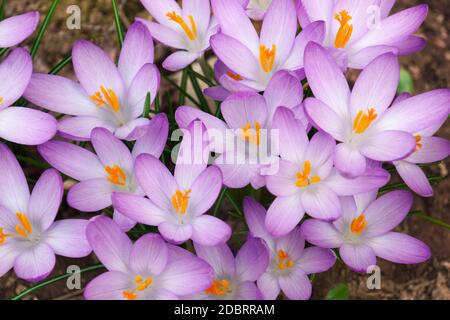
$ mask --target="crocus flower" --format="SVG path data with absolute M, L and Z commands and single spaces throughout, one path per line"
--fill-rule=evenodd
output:
M 394 99 L 399 80 L 399 66 L 397 57 L 390 53 L 384 54 L 374 60 L 360 73 L 351 93 L 346 79 L 336 63 L 328 52 L 320 46 L 314 43 L 310 43 L 305 52 L 305 70 L 309 84 L 315 96 L 305 100 L 305 111 L 316 127 L 321 129 L 328 133 L 339 142 L 335 150 L 334 159 L 335 166 L 344 174 L 354 177 L 363 173 L 367 166 L 367 159 L 378 161 L 393 161 L 402 159 L 412 153 L 416 146 L 416 140 L 412 134 L 402 129 L 415 119 L 440 119 L 442 113 L 449 109 L 442 110 L 441 104 L 432 103 L 436 99 L 440 99 L 439 95 L 426 95 L 424 99 L 419 99 L 417 104 L 407 111 L 400 107 L 401 114 L 392 110 L 388 109 Z M 424 106 L 428 106 L 418 114 L 414 113 Z
M 17 45 L 23 41 L 31 35 L 35 30 L 39 22 L 39 14 L 36 10 L 32 12 L 30 12 L 5 19 L 0 22 L 0 48 L 7 48 L 12 47 Z
M 272 1 L 273 0 L 238 0 L 246 11 L 247 15 L 252 19 L 257 21 L 262 20 Z
M 177 71 L 182 69 L 189 65 L 199 58 L 203 56 L 204 52 L 210 47 L 210 40 L 211 36 L 217 33 L 219 28 L 215 20 L 211 15 L 210 0 L 183 0 L 182 9 L 175 0 L 158 1 L 150 0 L 142 0 L 140 1 L 158 23 L 147 21 L 143 19 L 137 18 L 137 20 L 144 23 L 148 28 L 155 39 L 168 46 L 179 50 L 168 57 L 163 63 L 164 68 L 171 71 Z
M 230 79 L 238 82 L 257 91 L 264 91 L 272 76 L 278 71 L 282 70 L 297 71 L 299 79 L 303 74 L 303 55 L 306 44 L 310 41 L 322 42 L 324 35 L 324 27 L 322 22 L 315 23 L 305 29 L 296 37 L 297 25 L 295 14 L 295 6 L 292 0 L 273 0 L 264 18 L 262 25 L 261 36 L 258 35 L 251 21 L 246 14 L 244 9 L 237 0 L 212 0 L 213 11 L 221 27 L 221 32 L 211 38 L 211 46 L 217 56 L 231 71 L 228 75 Z
M 285 108 L 279 108 L 274 116 L 273 127 L 279 130 L 280 148 L 281 159 L 278 172 L 273 175 L 267 175 L 266 180 L 268 190 L 277 197 L 271 205 L 266 218 L 266 227 L 273 236 L 283 236 L 293 230 L 303 217 L 305 212 L 312 217 L 325 220 L 334 220 L 340 217 L 342 212 L 338 196 L 347 196 L 379 189 L 389 181 L 390 175 L 384 170 L 380 168 L 369 169 L 362 175 L 354 179 L 350 179 L 343 176 L 333 167 L 333 155 L 335 147 L 335 140 L 329 135 L 323 132 L 315 133 L 310 142 L 302 124 L 294 118 L 293 112 Z
M 123 191 L 143 196 L 144 194 L 137 182 L 134 171 L 134 161 L 139 154 L 147 153 L 159 157 L 162 153 L 167 140 L 168 132 L 168 121 L 165 114 L 159 114 L 153 118 L 148 125 L 146 134 L 137 140 L 131 153 L 127 146 L 106 129 L 102 128 L 96 128 L 92 130 L 91 141 L 96 154 L 77 145 L 61 141 L 50 141 L 38 147 L 38 151 L 44 159 L 54 167 L 66 175 L 81 182 L 76 184 L 69 190 L 67 198 L 68 204 L 79 211 L 88 212 L 96 212 L 112 205 L 111 195 L 115 191 Z M 114 210 L 114 219 L 124 230 L 128 230 L 134 226 L 136 222 L 125 217 L 119 211 Z
M 308 276 L 310 274 L 328 271 L 334 265 L 336 258 L 332 250 L 315 247 L 304 248 L 305 244 L 304 238 L 299 228 L 296 228 L 284 237 L 278 238 L 271 236 L 265 226 L 265 221 L 266 211 L 264 207 L 252 198 L 246 197 L 244 200 L 244 212 L 251 235 L 263 239 L 266 243 L 270 251 L 270 264 L 264 273 L 258 279 L 257 284 L 264 300 L 275 300 L 278 296 L 281 290 L 290 300 L 305 300 L 310 298 L 312 289 L 311 283 Z
M 350 268 L 358 272 L 367 272 L 368 267 L 376 265 L 376 257 L 397 263 L 406 264 L 412 264 L 424 262 L 430 257 L 430 249 L 422 242 L 408 235 L 391 231 L 401 223 L 408 214 L 413 202 L 411 193 L 404 191 L 392 191 L 371 202 L 365 201 L 357 201 L 352 197 L 341 198 L 343 216 L 333 223 L 311 219 L 304 222 L 301 228 L 306 240 L 315 245 L 325 248 L 339 248 L 339 252 L 342 259 Z
M 30 55 L 25 49 L 17 48 L 12 51 L 0 65 L 0 79 L 5 79 L 0 86 L 0 138 L 17 143 L 27 145 L 37 145 L 46 142 L 55 135 L 57 123 L 53 116 L 47 114 L 41 111 L 28 108 L 11 106 L 22 96 L 29 83 L 32 72 L 32 60 Z M 1 39 L 1 29 L 0 30 L 0 41 Z
M 117 66 L 103 50 L 90 42 L 82 40 L 76 42 L 72 51 L 74 71 L 80 83 L 68 79 L 60 76 L 43 74 L 33 74 L 31 82 L 24 95 L 31 102 L 39 106 L 55 112 L 72 116 L 60 121 L 58 127 L 59 132 L 66 137 L 76 140 L 89 140 L 93 129 L 97 127 L 102 127 L 107 129 L 120 139 L 135 140 L 145 133 L 145 128 L 149 120 L 142 117 L 146 97 L 150 92 L 151 102 L 155 99 L 160 84 L 160 75 L 157 67 L 153 65 L 154 51 L 151 35 L 145 26 L 137 22 L 130 27 L 127 33 Z
M 17 276 L 28 281 L 36 282 L 48 277 L 55 265 L 55 254 L 67 257 L 76 258 L 84 257 L 90 254 L 91 249 L 85 235 L 85 230 L 89 221 L 85 220 L 66 219 L 54 222 L 63 196 L 63 185 L 61 177 L 54 169 L 46 170 L 39 178 L 30 194 L 26 178 L 19 164 L 10 150 L 4 144 L 0 144 L 0 205 L 0 278 L 13 267 Z
M 126 234 L 110 219 L 102 215 L 93 219 L 87 228 L 87 237 L 97 257 L 109 271 L 101 274 L 89 283 L 84 292 L 85 299 L 90 300 L 176 300 L 179 296 L 191 294 L 204 290 L 212 284 L 213 274 L 211 267 L 205 262 L 183 249 L 165 243 L 159 235 L 153 234 L 147 234 L 143 236 L 133 244 Z
M 235 258 L 231 250 L 228 245 L 223 244 L 216 246 L 203 246 L 198 244 L 194 244 L 197 256 L 208 262 L 214 271 L 214 279 L 212 285 L 202 292 L 193 296 L 186 298 L 194 300 L 260 300 L 261 296 L 255 282 L 264 272 L 268 266 L 269 262 L 269 254 L 266 246 L 263 240 L 250 237 L 244 245 L 240 249 Z
M 419 5 L 389 16 L 390 11 L 395 1 L 389 0 L 355 0 L 345 1 L 325 0 L 321 1 L 311 0 L 298 0 L 298 12 L 300 24 L 304 28 L 314 21 L 325 21 L 326 35 L 324 44 L 337 59 L 352 68 L 362 69 L 375 58 L 384 53 L 391 52 L 400 55 L 407 55 L 422 50 L 426 44 L 426 39 L 413 35 L 423 22 L 427 15 L 428 5 Z
M 232 188 L 242 188 L 250 183 L 255 188 L 262 188 L 265 184 L 264 176 L 267 169 L 277 160 L 278 153 L 276 152 L 277 142 L 274 146 L 275 150 L 266 150 L 271 143 L 269 135 L 273 116 L 279 106 L 285 106 L 292 109 L 306 128 L 308 123 L 304 115 L 302 102 L 303 94 L 301 84 L 296 78 L 285 71 L 279 71 L 271 80 L 263 96 L 252 92 L 239 92 L 231 95 L 221 104 L 221 109 L 225 122 L 219 119 L 192 107 L 186 106 L 179 107 L 176 112 L 176 119 L 179 126 L 184 129 L 192 120 L 200 119 L 215 139 L 210 143 L 210 149 L 220 155 L 215 162 L 222 171 L 225 186 Z
M 423 171 L 418 164 L 428 164 L 446 159 L 450 154 L 450 142 L 446 139 L 433 136 L 443 124 L 447 121 L 450 110 L 450 90 L 446 89 L 431 91 L 428 96 L 423 94 L 411 98 L 409 94 L 400 95 L 395 101 L 392 107 L 392 112 L 405 113 L 418 113 L 414 119 L 403 126 L 402 129 L 411 133 L 416 137 L 416 148 L 413 153 L 403 160 L 393 162 L 399 174 L 408 186 L 416 193 L 424 197 L 429 197 L 433 195 L 433 189 L 428 179 Z M 439 105 L 440 110 L 447 110 L 447 113 L 441 113 L 441 119 L 423 117 L 419 114 L 431 106 L 423 99 L 428 99 L 430 95 L 434 96 L 432 103 Z M 404 110 L 396 110 L 397 106 Z M 399 113 L 397 117 L 402 116 Z
M 157 226 L 162 236 L 167 240 L 173 243 L 179 244 L 191 239 L 195 242 L 204 245 L 215 245 L 226 242 L 231 234 L 231 229 L 226 223 L 215 217 L 205 214 L 216 201 L 222 186 L 222 176 L 220 170 L 215 166 L 207 167 L 207 151 L 204 134 L 204 129 L 199 121 L 194 121 L 184 133 L 184 137 L 181 145 L 173 176 L 168 169 L 159 159 L 151 155 L 145 154 L 138 156 L 135 162 L 135 173 L 140 186 L 149 199 L 128 193 L 114 192 L 113 197 L 113 206 L 127 217 L 146 225 Z

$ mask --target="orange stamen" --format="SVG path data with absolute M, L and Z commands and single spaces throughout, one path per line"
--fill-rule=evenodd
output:
M 280 249 L 279 251 L 278 249 L 278 268 L 279 270 L 283 270 L 286 268 L 292 268 L 295 264 L 293 260 L 289 259 L 289 255 L 284 251 Z
M 195 22 L 191 14 L 188 17 L 190 21 L 191 27 L 188 26 L 188 25 L 180 15 L 177 15 L 175 11 L 172 12 L 168 12 L 166 15 L 169 19 L 170 20 L 180 25 L 180 26 L 183 30 L 189 39 L 192 41 L 197 37 L 197 30 Z
M 238 74 L 234 73 L 230 71 L 227 71 L 226 74 L 231 78 L 237 81 L 241 81 L 243 78 Z
M 216 278 L 215 278 L 212 285 L 207 289 L 205 291 L 206 294 L 221 296 L 225 294 L 229 291 L 230 284 L 228 280 L 224 279 L 220 281 Z
M 181 190 L 176 190 L 175 194 L 172 197 L 172 205 L 176 212 L 180 214 L 185 214 L 186 212 L 189 201 L 190 194 L 192 190 L 191 191 L 190 189 L 185 192 L 179 191 Z
M 108 174 L 108 175 L 107 179 L 112 183 L 120 186 L 124 186 L 126 183 L 126 179 L 127 181 L 126 175 L 122 169 L 116 164 L 113 166 L 107 166 L 106 165 L 105 170 Z
M 374 108 L 370 108 L 366 113 L 363 113 L 363 111 L 359 111 L 354 121 L 353 125 L 353 129 L 355 133 L 359 134 L 363 133 L 378 116 L 375 109 Z
M 350 228 L 353 233 L 360 234 L 367 226 L 367 221 L 365 218 L 364 214 L 362 214 L 357 217 L 358 218 L 353 219 L 351 224 Z
M 319 176 L 315 176 L 309 177 L 311 173 L 311 164 L 308 160 L 304 162 L 303 172 L 297 172 L 296 177 L 297 178 L 296 182 L 296 186 L 299 187 L 305 187 L 311 184 L 313 184 L 317 183 L 321 180 Z
M 137 285 L 133 290 L 127 290 L 122 292 L 123 297 L 127 300 L 136 300 L 138 296 L 137 294 L 139 291 L 143 291 L 147 289 L 151 284 L 153 282 L 153 278 L 149 277 L 144 280 L 141 276 L 136 276 L 134 280 Z
M 32 233 L 32 226 L 26 215 L 22 213 L 18 212 L 16 212 L 16 216 L 18 219 L 20 223 L 18 224 L 16 224 L 16 230 L 17 234 L 25 238 L 28 238 L 28 235 Z
M 6 241 L 6 237 L 9 237 L 13 235 L 4 233 L 4 229 L 0 227 L 0 245 L 4 244 Z
M 421 144 L 422 138 L 420 135 L 416 135 L 415 137 L 416 143 L 416 150 L 418 150 L 422 148 L 423 146 L 422 142 Z
M 255 124 L 255 130 L 252 129 L 251 124 L 250 122 L 247 122 L 245 126 L 241 127 L 243 132 L 241 138 L 242 140 L 247 141 L 248 141 L 257 145 L 261 144 L 260 143 L 261 133 L 261 127 L 260 123 L 256 121 Z
M 100 90 L 90 97 L 96 104 L 98 108 L 104 105 L 109 109 L 115 112 L 119 112 L 120 110 L 120 104 L 117 96 L 114 90 L 112 89 L 105 89 L 105 87 L 104 86 L 100 86 Z
M 335 47 L 338 48 L 344 48 L 349 40 L 350 40 L 353 30 L 353 25 L 352 25 L 348 23 L 352 18 L 353 17 L 349 15 L 347 11 L 343 10 L 339 14 L 335 14 L 334 17 L 340 24 L 340 27 L 336 35 L 335 42 Z
M 268 48 L 264 45 L 260 45 L 260 63 L 263 70 L 267 73 L 271 72 L 273 68 L 275 60 L 276 54 L 276 45 L 272 45 L 271 49 Z

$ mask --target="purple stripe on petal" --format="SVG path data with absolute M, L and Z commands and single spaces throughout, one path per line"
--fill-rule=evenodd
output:
M 264 240 L 256 238 L 250 238 L 241 248 L 237 254 L 236 259 L 236 269 L 237 275 L 241 281 L 255 281 L 266 271 L 269 264 L 269 252 Z
M 351 269 L 357 272 L 366 273 L 368 268 L 371 266 L 376 265 L 376 256 L 373 250 L 370 246 L 364 244 L 360 245 L 347 244 L 343 244 L 340 249 L 339 252 L 342 259 Z
M 294 268 L 291 272 L 285 275 L 280 277 L 279 280 L 280 287 L 283 292 L 289 299 L 294 300 L 307 300 L 311 297 L 312 289 L 312 285 L 307 275 L 299 268 Z
M 42 242 L 38 244 L 30 247 L 18 255 L 14 263 L 14 270 L 17 276 L 28 281 L 32 282 L 36 282 L 40 281 L 44 279 L 50 274 L 53 269 L 55 265 L 55 254 L 52 248 L 47 244 Z
M 304 215 L 304 210 L 302 205 L 300 196 L 297 194 L 287 197 L 280 197 L 276 198 L 269 208 L 267 212 L 265 223 L 267 229 L 270 234 L 276 237 L 282 236 L 287 234 L 294 229 L 296 225 L 300 222 Z
M 314 219 L 309 219 L 302 223 L 301 230 L 307 241 L 317 246 L 325 248 L 337 248 L 341 246 L 343 242 L 341 235 L 332 223 L 327 222 Z
M 67 202 L 71 207 L 84 212 L 93 212 L 101 210 L 112 205 L 111 195 L 114 190 L 114 185 L 105 178 L 96 178 L 82 181 L 74 185 L 69 191 L 67 195 Z
M 215 217 L 208 215 L 204 215 L 196 218 L 192 223 L 192 240 L 202 245 L 211 245 L 211 246 L 219 244 L 224 243 L 230 238 L 231 234 L 231 229 L 228 224 L 221 220 Z

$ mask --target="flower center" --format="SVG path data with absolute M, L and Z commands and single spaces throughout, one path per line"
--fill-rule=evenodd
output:
M 224 279 L 220 280 L 216 278 L 215 278 L 212 285 L 207 289 L 205 291 L 206 294 L 213 295 L 222 296 L 230 292 L 230 283 L 228 280 Z
M 153 277 L 149 277 L 144 280 L 141 276 L 137 276 L 136 278 L 135 276 L 134 282 L 136 283 L 136 287 L 135 288 L 131 290 L 127 290 L 122 292 L 123 296 L 126 300 L 135 300 L 138 296 L 138 292 L 141 292 L 145 290 L 150 286 L 153 281 Z
M 291 258 L 290 260 L 288 253 L 280 249 L 279 251 L 278 249 L 278 262 L 277 266 L 279 270 L 283 270 L 287 268 L 289 269 L 293 267 L 295 263 L 294 262 Z
M 16 234 L 11 234 L 5 233 L 4 228 L 0 228 L 0 245 L 2 245 L 6 242 L 6 238 L 9 237 L 17 236 L 22 237 L 28 240 L 33 230 L 31 223 L 26 215 L 22 213 L 18 212 L 16 212 L 16 216 L 19 221 L 20 222 L 16 224 L 15 228 Z
M 334 15 L 335 20 L 336 20 L 340 23 L 340 27 L 336 35 L 335 42 L 335 47 L 338 48 L 344 48 L 349 40 L 350 40 L 353 30 L 353 25 L 352 25 L 348 23 L 352 18 L 353 17 L 349 15 L 347 11 L 344 10 Z
M 359 111 L 354 121 L 353 125 L 353 129 L 355 133 L 359 134 L 363 133 L 378 116 L 375 109 L 374 108 L 370 108 L 366 113 L 363 113 L 363 111 Z
M 107 166 L 106 165 L 105 170 L 108 174 L 107 180 L 112 183 L 119 186 L 123 186 L 125 185 L 127 180 L 125 172 L 116 164 L 113 166 Z
M 183 30 L 189 39 L 192 41 L 197 37 L 197 30 L 195 22 L 191 14 L 188 16 L 190 23 L 190 28 L 183 18 L 179 15 L 178 16 L 174 10 L 173 12 L 169 12 L 165 15 L 167 16 L 169 20 L 173 21 L 179 25 Z
M 364 214 L 363 213 L 356 218 L 352 220 L 350 228 L 351 232 L 356 234 L 360 234 L 367 226 L 367 221 L 365 218 Z
M 247 122 L 245 126 L 242 127 L 242 134 L 241 139 L 245 141 L 248 141 L 257 145 L 261 144 L 260 143 L 261 130 L 261 126 L 259 122 L 256 121 L 254 127 L 255 125 L 255 129 L 252 129 L 251 124 L 250 122 Z
M 243 78 L 238 74 L 234 73 L 230 71 L 227 71 L 226 74 L 231 78 L 237 81 L 241 81 Z
M 112 89 L 107 89 L 103 86 L 100 86 L 100 91 L 95 92 L 95 94 L 90 97 L 96 104 L 97 107 L 100 107 L 105 106 L 110 110 L 116 113 L 120 111 L 120 104 L 117 96 L 114 90 Z
M 175 193 L 172 197 L 172 205 L 176 212 L 183 215 L 186 213 L 187 208 L 189 201 L 190 194 L 192 190 L 190 189 L 183 193 L 182 191 L 178 190 L 177 189 Z
M 305 187 L 311 184 L 317 183 L 321 181 L 319 176 L 315 176 L 309 177 L 311 173 L 311 164 L 308 160 L 304 162 L 303 171 L 301 172 L 297 172 L 296 177 L 297 178 L 296 183 L 295 183 L 297 187 Z
M 422 138 L 420 135 L 416 135 L 415 137 L 416 143 L 416 150 L 418 150 L 422 148 L 423 146 L 422 142 L 421 144 Z
M 260 63 L 263 70 L 267 73 L 271 72 L 273 68 L 275 60 L 276 54 L 276 46 L 274 43 L 271 48 L 271 49 L 268 48 L 264 45 L 260 45 Z

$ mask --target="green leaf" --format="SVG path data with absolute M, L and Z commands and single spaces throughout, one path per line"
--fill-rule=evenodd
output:
M 146 96 L 144 107 L 143 116 L 145 118 L 150 118 L 150 114 L 151 98 L 151 94 L 149 91 Z
M 122 24 L 120 20 L 119 10 L 118 7 L 117 2 L 116 0 L 112 0 L 113 9 L 114 13 L 115 25 L 119 43 L 121 47 L 123 46 L 124 38 L 124 33 L 122 28 Z
M 59 0 L 53 0 L 53 1 L 47 14 L 42 24 L 39 28 L 37 37 L 32 47 L 30 52 L 32 57 L 34 58 L 36 54 L 42 39 L 47 28 L 49 24 L 53 14 L 58 4 Z
M 339 284 L 339 285 L 329 291 L 326 297 L 326 300 L 349 300 L 349 289 L 347 285 L 345 284 Z
M 411 75 L 407 70 L 402 68 L 400 71 L 400 78 L 399 85 L 397 91 L 399 93 L 403 93 L 407 92 L 408 93 L 413 94 L 414 90 L 414 88 L 413 79 Z

